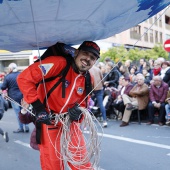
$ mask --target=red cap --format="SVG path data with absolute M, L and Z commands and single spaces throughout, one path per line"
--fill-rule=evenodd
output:
M 80 50 L 92 52 L 98 59 L 100 56 L 100 48 L 95 42 L 91 41 L 84 41 L 80 46 L 78 49 Z

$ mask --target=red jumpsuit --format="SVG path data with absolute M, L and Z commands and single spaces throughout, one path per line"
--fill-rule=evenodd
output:
M 57 75 L 64 69 L 66 65 L 66 60 L 62 57 L 56 56 L 51 56 L 41 61 L 42 62 L 41 66 L 39 62 L 38 62 L 31 65 L 19 75 L 17 81 L 20 89 L 24 96 L 24 100 L 28 103 L 32 103 L 38 99 L 43 103 L 45 96 L 45 90 L 48 94 L 48 92 L 58 80 L 59 78 L 45 83 L 46 91 L 44 88 L 44 84 L 40 84 L 37 89 L 36 84 L 42 80 L 42 73 L 45 78 L 53 77 Z M 67 112 L 69 108 L 73 107 L 77 103 L 81 103 L 84 99 L 86 95 L 85 88 L 85 80 L 84 76 L 75 72 L 71 66 L 65 78 L 66 79 L 65 88 L 66 92 L 65 98 L 62 98 L 62 83 L 53 91 L 48 99 L 48 104 L 50 109 L 56 113 L 60 113 Z M 41 168 L 44 170 L 60 170 L 64 169 L 62 160 L 60 159 L 62 155 L 60 157 L 60 142 L 61 130 L 62 126 L 59 122 L 57 126 L 49 125 L 42 124 L 41 144 L 39 145 L 40 151 Z M 75 122 L 71 124 L 72 133 L 71 138 L 73 143 L 81 146 L 85 144 L 83 136 L 80 129 L 76 125 L 75 127 Z M 92 169 L 90 162 L 84 165 L 77 167 L 77 168 L 73 165 L 68 162 L 68 164 L 72 170 L 85 169 Z M 79 152 L 83 156 L 88 150 L 84 149 Z M 85 100 L 80 106 L 85 106 Z M 75 155 L 75 159 L 81 159 Z M 79 138 L 76 137 L 78 132 Z M 74 153 L 74 150 L 70 151 Z

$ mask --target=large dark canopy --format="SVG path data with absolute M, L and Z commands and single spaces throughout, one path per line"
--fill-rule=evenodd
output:
M 61 41 L 68 44 L 78 44 L 85 40 L 98 40 L 106 38 L 123 31 L 140 23 L 159 12 L 170 4 L 170 0 L 0 0 L 0 49 L 12 51 L 30 50 L 37 49 L 37 46 L 41 48 L 50 46 L 54 44 L 58 41 Z

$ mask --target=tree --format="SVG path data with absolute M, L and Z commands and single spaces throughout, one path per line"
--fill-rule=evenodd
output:
M 144 58 L 148 60 L 150 59 L 154 59 L 154 60 L 158 58 L 158 57 L 162 57 L 166 59 L 167 61 L 169 54 L 163 48 L 161 44 L 157 44 L 151 49 L 145 49 L 135 48 L 131 49 L 128 51 L 124 46 L 118 47 L 114 47 L 107 49 L 109 50 L 102 54 L 101 55 L 101 62 L 102 60 L 103 62 L 106 57 L 110 57 L 113 61 L 117 63 L 118 61 L 122 61 L 123 62 L 129 59 L 135 62 L 138 61 L 139 61 L 140 58 Z
M 118 62 L 119 60 L 124 61 L 125 61 L 125 55 L 126 57 L 128 52 L 127 49 L 122 46 L 120 47 L 113 47 L 108 49 L 108 51 L 104 52 L 106 53 L 101 54 L 101 61 L 105 61 L 103 60 L 107 57 L 110 57 L 114 62 Z

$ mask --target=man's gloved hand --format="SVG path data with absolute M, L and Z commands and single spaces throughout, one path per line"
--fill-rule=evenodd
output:
M 46 112 L 41 112 L 37 115 L 36 113 L 36 122 L 41 123 L 48 124 L 46 125 L 51 125 L 49 117 L 49 114 Z
M 81 119 L 82 114 L 81 116 L 82 112 L 78 106 L 78 104 L 77 104 L 73 107 L 68 109 L 68 113 L 71 121 L 79 121 L 77 120 Z
M 44 105 L 39 101 L 41 100 L 36 100 L 36 101 L 32 103 L 33 109 L 35 110 L 36 116 L 36 122 L 41 123 L 43 123 L 49 125 L 51 124 L 50 121 L 49 115 L 46 111 Z

